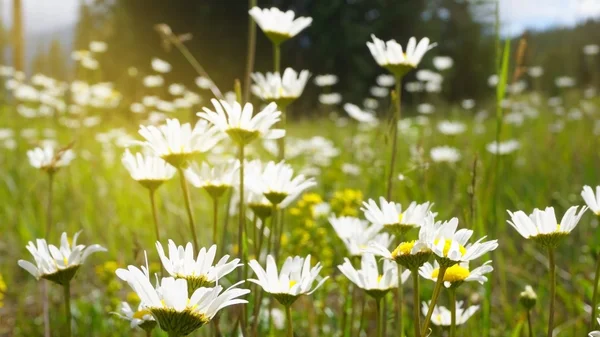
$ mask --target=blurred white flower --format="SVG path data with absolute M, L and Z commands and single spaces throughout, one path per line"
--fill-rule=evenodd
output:
M 487 82 L 489 87 L 494 87 L 498 84 L 499 80 L 499 79 L 498 75 L 494 74 L 489 77 Z
M 378 76 L 377 75 L 376 81 L 377 85 L 381 87 L 390 87 L 394 86 L 396 81 L 394 76 L 389 74 L 382 74 Z
M 355 105 L 350 103 L 346 103 L 343 107 L 350 117 L 361 123 L 373 124 L 377 124 L 378 120 L 374 113 L 370 111 L 366 111 L 361 109 Z
M 179 96 L 185 93 L 185 86 L 181 84 L 173 83 L 175 84 L 171 84 L 168 88 L 169 93 L 174 96 Z
M 315 85 L 319 86 L 320 87 L 325 87 L 332 86 L 338 83 L 338 78 L 336 75 L 330 74 L 322 74 L 324 75 L 319 75 L 315 76 L 314 81 Z
M 600 53 L 600 46 L 596 44 L 588 44 L 583 47 L 583 53 L 587 55 L 596 55 Z
M 164 84 L 164 80 L 162 76 L 160 75 L 147 75 L 149 76 L 145 76 L 143 80 L 143 84 L 144 86 L 149 88 L 160 87 Z
M 527 71 L 530 77 L 536 78 L 541 77 L 544 73 L 544 69 L 540 66 L 531 66 L 533 67 L 529 67 Z
M 318 97 L 319 102 L 324 105 L 336 105 L 342 102 L 342 98 L 341 94 L 337 93 L 323 93 L 325 94 L 320 94 Z
M 56 149 L 51 145 L 46 143 L 44 146 L 35 148 L 26 152 L 30 163 L 33 167 L 52 173 L 56 172 L 59 168 L 67 166 L 75 158 L 75 154 L 70 148 Z
M 195 78 L 195 82 L 198 87 L 205 90 L 209 90 L 212 86 L 213 84 L 211 80 L 203 76 L 202 76 Z
M 434 112 L 435 111 L 435 107 L 431 104 L 427 103 L 422 103 L 417 106 L 417 111 L 422 114 L 430 114 Z
M 151 62 L 151 66 L 153 70 L 159 73 L 166 73 L 170 72 L 172 68 L 170 64 L 167 62 L 161 59 L 157 58 L 153 58 Z
M 106 51 L 108 47 L 108 46 L 105 42 L 99 41 L 91 41 L 89 45 L 89 48 L 91 52 L 98 53 L 102 53 Z
M 498 155 L 502 155 L 509 154 L 515 151 L 520 148 L 520 144 L 517 140 L 511 139 L 513 140 L 508 140 L 497 144 L 495 141 L 486 145 L 486 150 L 491 153 Z
M 457 162 L 461 159 L 461 155 L 458 149 L 447 146 L 438 146 L 440 147 L 435 147 L 430 150 L 430 154 L 431 158 L 434 162 L 446 162 L 453 163 Z
M 446 120 L 438 123 L 437 127 L 439 132 L 446 135 L 457 135 L 465 132 L 466 130 L 466 126 L 464 123 L 456 121 L 450 121 Z
M 379 103 L 377 99 L 372 98 L 368 97 L 363 100 L 363 105 L 366 109 L 371 110 L 375 110 L 379 107 Z
M 555 79 L 555 85 L 560 88 L 569 88 L 575 86 L 575 79 L 571 78 L 573 77 L 564 76 L 560 76 Z
M 468 110 L 473 109 L 475 106 L 475 100 L 471 99 L 466 99 L 461 102 L 461 104 L 462 108 Z
M 422 92 L 424 89 L 423 83 L 419 82 L 407 82 L 404 87 L 407 92 L 411 93 L 418 92 Z
M 370 88 L 370 94 L 375 97 L 382 98 L 386 97 L 389 95 L 390 91 L 388 88 L 376 86 L 374 86 Z
M 361 172 L 361 168 L 357 165 L 350 163 L 343 163 L 341 169 L 344 174 L 352 176 L 359 176 Z
M 144 105 L 140 103 L 132 103 L 130 106 L 130 111 L 134 113 L 139 114 L 143 113 L 146 111 Z
M 434 66 L 437 70 L 442 71 L 449 69 L 454 65 L 453 60 L 451 57 L 447 56 L 437 56 L 433 58 L 433 62 Z

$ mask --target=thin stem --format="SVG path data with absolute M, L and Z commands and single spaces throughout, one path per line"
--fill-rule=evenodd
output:
M 251 17 L 248 17 L 249 22 L 248 27 L 248 40 L 247 59 L 246 70 L 244 82 L 243 102 L 248 102 L 250 94 L 250 81 L 251 83 L 250 75 L 254 68 L 255 59 L 256 41 L 256 25 L 254 21 Z M 251 9 L 257 5 L 257 0 L 249 0 L 249 8 Z
M 146 336 L 147 337 L 151 337 L 152 335 L 152 330 L 145 330 Z
M 418 337 L 421 335 L 420 330 L 420 310 L 419 312 L 420 300 L 419 279 L 418 268 L 414 268 L 416 269 L 411 270 L 411 276 L 413 280 L 413 300 L 414 332 L 415 332 L 414 336 Z
M 53 198 L 53 191 L 54 173 L 48 173 L 48 194 L 46 220 L 46 226 L 44 236 L 48 241 L 49 239 L 51 234 L 53 218 L 52 214 Z
M 376 337 L 383 337 L 383 314 L 381 308 L 381 299 L 376 299 L 376 323 L 377 321 L 376 328 Z
M 342 333 L 343 336 L 347 336 L 346 334 L 347 328 L 346 330 L 348 314 L 349 296 L 352 283 L 353 282 L 348 282 L 348 287 L 344 287 L 343 289 L 342 298 L 345 300 L 342 304 L 342 310 L 341 325 L 340 329 Z
M 450 304 L 451 320 L 450 333 L 449 337 L 455 337 L 456 335 L 456 293 L 455 289 L 449 289 Z
M 213 201 L 213 244 L 217 244 L 218 236 L 218 203 L 219 199 L 216 197 L 212 197 Z
M 447 268 L 448 267 L 440 267 L 438 276 L 437 280 L 432 297 L 425 320 L 423 326 L 421 330 L 421 337 L 426 337 L 428 334 L 428 329 L 432 314 L 434 309 L 442 287 L 444 282 L 443 281 Z
M 208 74 L 205 70 L 191 53 L 185 45 L 181 42 L 177 36 L 170 34 L 168 36 L 170 41 L 182 54 L 191 65 L 198 74 L 209 79 L 211 84 L 210 89 L 214 96 L 219 99 L 224 99 L 224 98 L 221 92 L 218 88 L 214 83 Z
M 245 217 L 244 200 L 244 152 L 245 148 L 243 144 L 239 145 L 238 158 L 240 163 L 239 178 L 239 190 L 240 198 L 239 196 L 238 225 L 238 257 L 242 263 L 242 267 L 238 269 L 238 278 L 242 280 L 245 273 L 245 267 L 246 263 L 245 259 L 244 242 Z M 247 336 L 246 331 L 247 323 L 245 319 L 246 315 L 246 306 L 242 305 L 241 308 L 241 326 L 242 336 Z
M 596 267 L 594 281 L 593 289 L 592 304 L 591 302 L 592 307 L 591 316 L 590 318 L 589 331 L 593 330 L 596 320 L 596 315 L 598 295 L 598 284 L 600 280 L 600 255 L 596 253 Z
M 286 314 L 287 332 L 287 337 L 293 337 L 293 327 L 292 322 L 291 305 L 287 305 L 286 308 Z
M 67 337 L 71 337 L 71 318 L 70 297 L 70 283 L 68 282 L 63 286 L 64 292 L 65 309 L 66 323 L 66 332 L 65 336 Z
M 388 200 L 390 200 L 392 196 L 394 169 L 395 171 L 395 164 L 397 152 L 398 122 L 401 117 L 401 86 L 402 76 L 396 76 L 396 84 L 395 88 L 396 96 L 395 102 L 396 106 L 396 110 L 394 115 L 392 119 L 392 146 L 387 186 L 387 191 L 386 195 Z
M 547 337 L 553 337 L 554 319 L 555 301 L 556 291 L 555 268 L 555 264 L 554 253 L 553 248 L 548 248 L 549 267 L 550 279 L 550 300 L 549 311 L 548 330 Z
M 354 336 L 353 331 L 355 320 L 356 308 L 355 304 L 356 300 L 358 287 L 353 287 L 350 304 L 349 331 L 349 335 L 350 337 Z
M 533 330 L 531 316 L 531 310 L 527 310 L 527 317 L 528 325 L 529 337 L 533 337 Z
M 398 274 L 397 303 L 397 309 L 398 307 L 397 313 L 399 329 L 399 336 L 402 337 L 404 332 L 404 323 L 403 318 L 404 304 L 403 295 L 402 272 L 402 266 L 398 264 L 397 267 Z
M 155 230 L 156 239 L 159 243 L 160 241 L 160 236 L 158 220 L 155 199 L 155 195 L 156 189 L 149 189 L 149 194 L 151 206 L 152 214 Z
M 273 43 L 274 61 L 274 72 L 278 73 L 280 72 L 281 54 L 280 44 Z
M 191 207 L 190 197 L 186 179 L 185 178 L 182 168 L 177 168 L 180 177 L 181 187 L 183 194 L 186 210 L 188 216 L 189 224 L 192 236 L 192 238 L 195 250 L 198 251 L 199 247 L 198 245 L 198 241 L 195 228 L 195 223 Z

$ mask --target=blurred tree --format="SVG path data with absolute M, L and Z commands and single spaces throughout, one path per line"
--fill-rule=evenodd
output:
M 13 0 L 13 10 L 12 17 L 13 27 L 12 31 L 13 53 L 13 60 L 15 69 L 23 71 L 24 69 L 24 52 L 24 36 L 22 14 L 22 0 Z
M 43 45 L 37 45 L 35 54 L 31 62 L 31 70 L 32 74 L 40 74 L 49 75 L 48 71 L 47 60 L 47 54 L 44 49 Z
M 61 80 L 66 80 L 66 71 L 65 56 L 61 47 L 59 39 L 53 39 L 50 45 L 47 57 L 47 67 L 48 75 L 54 78 Z

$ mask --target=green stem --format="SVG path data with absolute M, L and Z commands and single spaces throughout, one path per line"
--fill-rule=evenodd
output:
M 149 194 L 151 206 L 153 220 L 154 224 L 156 239 L 159 243 L 160 241 L 160 236 L 158 220 L 155 199 L 155 195 L 156 189 L 149 189 Z
M 212 197 L 213 201 L 213 244 L 217 244 L 218 236 L 218 198 L 216 197 Z
M 383 314 L 381 308 L 381 299 L 376 299 L 376 322 L 377 320 L 376 329 L 376 337 L 383 337 Z
M 434 309 L 442 287 L 444 282 L 443 281 L 447 268 L 448 267 L 440 267 L 438 276 L 437 280 L 432 297 L 425 320 L 423 326 L 421 330 L 421 337 L 426 337 L 428 334 L 428 329 L 432 314 Z
M 404 323 L 403 319 L 404 303 L 403 295 L 402 272 L 402 266 L 398 264 L 397 266 L 398 274 L 398 278 L 397 299 L 398 299 L 397 304 L 398 311 L 397 312 L 398 321 L 399 329 L 399 336 L 402 337 L 404 332 Z
M 449 337 L 455 337 L 456 335 L 456 292 L 454 288 L 449 289 L 450 304 L 451 320 L 450 333 Z
M 273 43 L 274 61 L 274 72 L 278 73 L 280 72 L 281 54 L 280 44 Z
M 527 310 L 527 317 L 528 325 L 529 337 L 533 337 L 534 336 L 533 333 L 532 323 L 531 316 L 531 310 Z
M 250 90 L 251 80 L 250 75 L 254 69 L 256 45 L 256 25 L 252 18 L 249 16 L 248 33 L 248 41 L 247 58 L 246 71 L 244 81 L 243 103 L 248 102 L 250 97 Z M 249 7 L 250 9 L 257 6 L 257 0 L 249 0 Z
M 280 161 L 285 159 L 285 134 L 283 137 L 279 138 L 278 143 L 278 158 Z M 280 123 L 279 121 L 280 128 L 285 130 L 286 124 L 286 108 L 281 106 L 279 107 L 281 111 Z
M 600 255 L 595 253 L 596 257 L 596 267 L 593 288 L 592 307 L 592 308 L 589 327 L 589 331 L 593 330 L 596 320 L 597 301 L 598 291 L 598 284 L 600 280 Z
M 244 246 L 245 248 L 244 239 L 245 220 L 244 197 L 244 152 L 245 148 L 242 143 L 239 147 L 238 159 L 240 163 L 239 178 L 239 195 L 238 228 L 238 256 L 243 265 L 238 270 L 238 279 L 242 279 L 245 274 L 245 264 L 246 266 Z M 245 305 L 241 305 L 241 316 L 242 314 L 241 326 L 242 336 L 247 336 L 246 331 L 247 323 L 245 319 L 246 315 Z
M 54 173 L 48 173 L 48 196 L 47 207 L 46 226 L 44 236 L 48 241 L 50 238 L 52 228 L 53 216 L 52 218 L 53 195 L 53 191 Z
M 416 269 L 411 270 L 411 276 L 413 280 L 413 306 L 414 324 L 414 328 L 415 332 L 414 336 L 418 337 L 421 335 L 420 330 L 420 310 L 419 312 L 420 300 L 419 279 L 418 268 L 414 268 Z
M 65 336 L 67 337 L 71 337 L 71 318 L 70 297 L 70 283 L 68 282 L 63 286 L 64 292 L 65 309 L 66 323 L 66 332 Z
M 293 326 L 292 322 L 291 305 L 287 305 L 286 308 L 286 314 L 287 332 L 287 337 L 293 337 Z
M 550 300 L 549 311 L 548 330 L 547 337 L 553 337 L 554 321 L 555 300 L 556 292 L 555 267 L 555 261 L 553 248 L 549 247 L 548 250 L 550 282 Z
M 181 187 L 183 194 L 186 210 L 188 218 L 194 246 L 194 248 L 197 252 L 199 250 L 198 239 L 196 233 L 195 227 L 195 223 L 191 206 L 190 197 L 186 179 L 185 178 L 183 170 L 181 167 L 177 168 L 180 177 Z
M 392 119 L 392 146 L 387 186 L 387 191 L 386 196 L 388 201 L 391 200 L 393 187 L 393 180 L 395 169 L 395 165 L 397 153 L 398 124 L 401 117 L 401 86 L 402 76 L 396 76 L 396 84 L 395 88 L 396 96 L 395 100 L 396 110 L 394 115 Z
M 347 336 L 346 332 L 347 330 L 346 328 L 347 324 L 348 312 L 349 300 L 349 296 L 352 284 L 352 282 L 348 282 L 348 287 L 344 287 L 343 290 L 344 290 L 342 294 L 343 301 L 342 306 L 342 315 L 340 323 L 341 323 L 340 330 L 341 331 L 343 336 Z

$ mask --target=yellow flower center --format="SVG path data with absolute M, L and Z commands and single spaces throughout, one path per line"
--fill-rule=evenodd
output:
M 392 256 L 395 257 L 401 255 L 406 255 L 410 254 L 416 242 L 414 239 L 413 241 L 403 242 L 392 252 Z
M 466 268 L 457 264 L 448 268 L 444 276 L 444 281 L 452 283 L 464 281 L 470 274 L 470 271 Z M 439 272 L 439 268 L 432 271 L 431 277 L 437 279 Z
M 133 314 L 133 318 L 138 319 L 143 319 L 143 317 L 147 315 L 151 315 L 151 312 L 148 310 L 141 310 L 139 311 L 138 311 Z
M 452 245 L 452 240 L 448 239 L 443 239 L 445 240 L 444 245 L 443 254 L 446 258 Z M 461 254 L 461 256 L 466 254 L 466 248 L 463 246 L 459 244 L 459 250 Z M 435 246 L 436 245 L 439 243 L 439 239 L 436 239 L 434 242 Z
M 382 278 L 383 278 L 383 275 L 378 275 L 377 281 L 378 285 L 380 283 Z
M 398 216 L 398 223 L 401 224 L 404 216 L 404 213 L 400 213 Z
M 289 289 L 290 289 L 295 285 L 297 284 L 297 281 L 294 280 L 290 280 L 289 283 Z
M 556 226 L 556 230 L 558 233 L 561 229 L 561 226 L 562 225 L 558 224 Z

